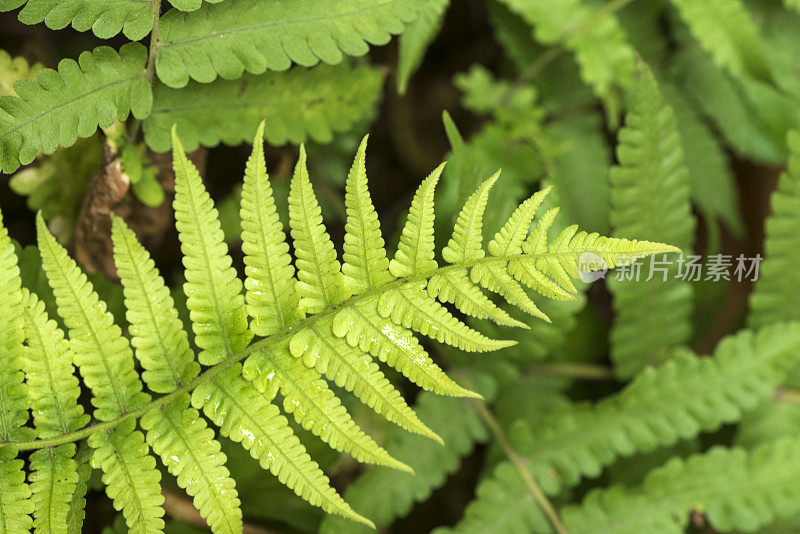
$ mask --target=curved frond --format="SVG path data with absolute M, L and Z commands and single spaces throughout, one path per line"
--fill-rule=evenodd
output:
M 758 28 L 741 0 L 707 0 L 703 2 L 697 2 L 690 0 L 671 0 L 694 36 L 705 50 L 710 53 L 716 63 L 736 76 L 747 77 L 768 83 L 772 78 L 770 66 Z
M 383 374 L 370 355 L 351 345 L 344 339 L 333 334 L 330 322 L 325 321 L 300 332 L 291 338 L 289 348 L 292 355 L 297 358 L 302 358 L 305 364 L 314 367 L 338 386 L 350 391 L 365 404 L 391 421 L 408 430 L 440 441 L 440 438 L 425 425 L 408 406 L 400 393 Z
M 309 139 L 321 142 L 330 142 L 335 132 L 345 132 L 369 115 L 381 95 L 382 75 L 379 69 L 365 65 L 354 67 L 345 64 L 336 66 L 323 65 L 313 68 L 296 67 L 284 72 L 269 72 L 258 76 L 246 75 L 236 80 L 217 80 L 209 84 L 191 83 L 185 88 L 173 89 L 159 83 L 153 85 L 153 110 L 142 123 L 146 144 L 158 153 L 168 150 L 171 144 L 170 129 L 176 123 L 186 150 L 194 150 L 199 146 L 213 147 L 222 143 L 234 145 L 250 141 L 259 122 L 265 119 L 269 125 L 265 135 L 271 144 L 278 145 L 288 142 L 298 144 Z
M 30 514 L 34 511 L 34 503 L 31 499 L 31 490 L 25 479 L 24 462 L 20 459 L 15 459 L 16 454 L 12 448 L 0 449 L 0 484 L 3 490 L 0 494 L 0 527 L 4 532 L 24 534 L 31 531 L 33 524 Z
M 776 388 L 797 362 L 800 333 L 795 322 L 768 327 L 756 333 L 746 331 L 721 341 L 712 358 L 701 358 L 689 353 L 680 353 L 660 367 L 644 369 L 621 393 L 609 396 L 595 405 L 570 405 L 554 413 L 534 429 L 525 423 L 517 427 L 515 448 L 532 476 L 546 493 L 557 496 L 564 488 L 577 485 L 583 477 L 597 477 L 604 468 L 620 458 L 670 445 L 739 420 L 744 411 L 752 409 L 773 396 Z M 544 521 L 518 473 L 507 464 L 500 464 L 492 476 L 486 478 L 476 490 L 477 499 L 469 505 L 455 532 L 479 532 L 488 524 L 501 531 L 513 530 L 515 525 L 531 530 Z M 506 492 L 503 507 L 494 506 L 497 493 L 491 488 L 501 488 Z
M 67 443 L 54 448 L 46 448 L 35 451 L 30 458 L 30 473 L 29 478 L 34 508 L 33 512 L 34 518 L 33 526 L 36 533 L 68 533 L 68 525 L 67 520 L 70 510 L 71 500 L 78 484 L 78 478 L 77 464 L 73 458 L 76 448 L 74 443 Z
M 228 0 L 219 4 L 206 4 L 196 11 L 189 13 L 173 10 L 165 14 L 161 19 L 160 49 L 155 66 L 159 79 L 171 87 L 184 87 L 190 78 L 203 83 L 211 82 L 219 76 L 226 79 L 239 78 L 245 71 L 257 75 L 268 70 L 286 70 L 293 63 L 311 67 L 319 62 L 334 64 L 341 62 L 345 55 L 358 56 L 366 54 L 369 44 L 382 45 L 388 42 L 392 34 L 400 33 L 405 23 L 413 19 L 422 4 L 421 0 L 383 0 L 377 3 L 369 0 L 347 0 L 328 5 L 279 0 L 270 0 L 254 3 L 244 0 Z
M 358 427 L 338 398 L 315 370 L 306 366 L 301 359 L 294 358 L 285 346 L 276 350 L 266 351 L 248 360 L 243 370 L 244 377 L 251 380 L 260 391 L 270 391 L 269 396 L 276 386 L 284 398 L 283 406 L 286 413 L 291 413 L 296 421 L 305 428 L 310 430 L 333 448 L 347 453 L 360 462 L 379 464 L 410 472 L 408 466 L 394 459 Z M 251 371 L 258 374 L 250 377 Z
M 643 67 L 640 81 L 625 126 L 619 133 L 618 158 L 621 163 L 610 172 L 612 207 L 611 223 L 616 235 L 664 241 L 685 250 L 692 246 L 695 225 L 691 210 L 688 175 L 683 156 L 674 113 L 659 92 L 655 79 L 649 69 Z M 658 267 L 655 262 L 662 258 L 652 258 L 649 273 L 645 264 L 637 280 L 610 280 L 609 286 L 614 296 L 614 307 L 617 315 L 611 335 L 612 356 L 618 376 L 628 378 L 645 366 L 663 361 L 672 349 L 687 342 L 691 334 L 692 289 L 690 282 L 679 278 L 676 261 Z
M 82 32 L 90 30 L 99 38 L 106 39 L 113 37 L 121 32 L 130 40 L 137 41 L 146 36 L 152 29 L 153 20 L 152 5 L 148 0 L 0 0 L 0 11 L 9 11 L 24 5 L 18 15 L 20 22 L 30 25 L 44 22 L 48 28 L 58 30 L 70 26 L 75 30 Z
M 33 160 L 39 151 L 50 155 L 59 147 L 71 146 L 79 138 L 87 137 L 95 133 L 98 127 L 105 128 L 116 120 L 124 120 L 131 114 L 138 119 L 145 118 L 152 106 L 152 94 L 150 86 L 144 76 L 147 53 L 145 47 L 136 43 L 125 44 L 118 52 L 105 46 L 81 53 L 78 61 L 63 59 L 58 66 L 58 70 L 44 69 L 38 73 L 36 80 L 22 79 L 15 83 L 14 88 L 18 96 L 0 96 L 0 171 L 8 173 Z
M 565 527 L 573 534 L 634 534 L 644 532 L 656 534 L 681 534 L 689 523 L 691 510 L 701 510 L 712 528 L 721 532 L 737 531 L 752 532 L 780 517 L 790 517 L 800 512 L 800 502 L 796 482 L 800 469 L 800 447 L 795 439 L 785 439 L 760 446 L 750 452 L 739 448 L 729 449 L 715 447 L 705 453 L 692 456 L 685 460 L 675 458 L 649 474 L 641 486 L 633 488 L 617 486 L 590 493 L 580 506 L 569 506 L 563 510 Z
M 617 18 L 613 13 L 601 13 L 592 9 L 585 0 L 565 0 L 554 3 L 547 0 L 502 0 L 511 10 L 521 16 L 528 24 L 532 25 L 535 38 L 547 46 L 561 44 L 574 53 L 581 72 L 581 77 L 605 103 L 612 118 L 619 112 L 621 92 L 634 85 L 636 69 L 636 54 Z

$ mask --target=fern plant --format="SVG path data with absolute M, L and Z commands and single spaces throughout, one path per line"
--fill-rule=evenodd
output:
M 186 270 L 184 288 L 197 351 L 196 358 L 170 295 L 151 258 L 121 218 L 113 218 L 114 255 L 124 292 L 129 336 L 124 336 L 90 282 L 38 217 L 39 251 L 67 336 L 49 316 L 39 298 L 21 287 L 14 249 L 6 233 L 3 237 L 4 315 L 12 326 L 6 333 L 3 387 L 3 497 L 0 514 L 5 531 L 41 530 L 80 529 L 80 516 L 69 508 L 85 489 L 79 478 L 75 442 L 87 439 L 93 467 L 101 470 L 106 491 L 132 532 L 160 531 L 164 526 L 159 472 L 151 448 L 186 491 L 214 532 L 242 531 L 240 501 L 217 442 L 203 415 L 226 437 L 241 444 L 262 466 L 304 499 L 330 513 L 372 525 L 340 497 L 298 439 L 276 403 L 299 423 L 335 448 L 361 461 L 411 471 L 360 430 L 327 382 L 333 382 L 400 427 L 440 442 L 441 438 L 418 418 L 373 359 L 387 363 L 424 389 L 447 396 L 481 397 L 450 379 L 428 355 L 412 331 L 466 351 L 494 351 L 514 343 L 485 336 L 457 319 L 442 303 L 453 303 L 463 313 L 506 324 L 525 326 L 495 305 L 480 288 L 496 292 L 522 311 L 547 319 L 522 288 L 528 287 L 549 298 L 571 299 L 579 255 L 592 251 L 613 267 L 634 255 L 676 252 L 674 247 L 651 242 L 602 237 L 568 227 L 552 240 L 547 234 L 555 213 L 552 209 L 529 229 L 547 189 L 521 204 L 483 250 L 482 216 L 497 174 L 488 179 L 467 200 L 457 218 L 450 242 L 441 250 L 444 266 L 435 260 L 433 194 L 442 166 L 424 180 L 414 198 L 396 253 L 390 262 L 369 193 L 365 167 L 366 137 L 361 144 L 346 181 L 347 222 L 341 263 L 322 222 L 302 147 L 289 194 L 289 221 L 295 259 L 293 263 L 265 168 L 261 124 L 245 172 L 241 205 L 242 235 L 246 278 L 243 284 L 231 264 L 214 205 L 173 129 L 174 165 L 176 178 L 175 215 Z M 78 403 L 79 388 L 73 364 L 92 393 L 91 410 Z M 28 485 L 17 453 L 33 449 Z M 34 413 L 34 430 L 25 426 L 29 403 Z

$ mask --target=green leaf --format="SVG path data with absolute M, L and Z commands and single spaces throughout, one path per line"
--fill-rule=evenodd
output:
M 219 4 L 208 4 L 191 13 L 172 10 L 162 17 L 156 71 L 160 80 L 170 87 L 184 87 L 190 78 L 203 83 L 211 82 L 219 76 L 226 79 L 240 78 L 245 71 L 258 75 L 268 70 L 286 70 L 293 62 L 303 66 L 313 66 L 320 61 L 330 64 L 340 63 L 345 55 L 362 56 L 369 50 L 368 44 L 381 45 L 388 43 L 392 34 L 400 33 L 405 23 L 413 20 L 422 4 L 421 0 L 383 0 L 377 3 L 366 0 L 347 0 L 331 5 L 311 5 L 295 0 L 267 0 L 257 3 L 246 0 L 228 0 Z
M 70 26 L 75 30 L 82 32 L 90 30 L 100 39 L 108 39 L 122 32 L 129 40 L 138 41 L 150 33 L 153 23 L 152 3 L 146 0 L 0 0 L 0 11 L 9 11 L 24 5 L 17 16 L 22 23 L 30 25 L 44 22 L 48 28 L 58 30 Z
M 278 145 L 288 142 L 297 144 L 307 139 L 330 143 L 334 133 L 347 131 L 370 114 L 380 95 L 383 76 L 379 70 L 368 66 L 352 67 L 346 65 L 334 66 L 323 65 L 311 69 L 296 67 L 284 72 L 271 72 L 259 76 L 247 75 L 238 80 L 218 80 L 209 84 L 192 83 L 178 91 L 158 83 L 154 85 L 154 108 L 142 125 L 147 145 L 158 153 L 170 148 L 170 128 L 177 123 L 183 145 L 190 151 L 200 146 L 214 147 L 221 143 L 235 145 L 252 139 L 252 133 L 260 122 L 265 119 L 269 127 L 266 131 L 267 140 L 272 144 Z
M 77 62 L 66 58 L 59 63 L 58 70 L 44 69 L 39 72 L 36 80 L 21 79 L 13 86 L 18 96 L 0 96 L 0 172 L 10 172 L 32 161 L 39 151 L 50 155 L 59 147 L 71 146 L 77 139 L 92 136 L 98 127 L 105 128 L 116 120 L 124 120 L 131 114 L 140 120 L 150 113 L 153 99 L 150 86 L 144 76 L 147 53 L 144 45 L 129 43 L 121 48 L 119 53 L 108 47 L 99 47 L 82 53 Z
M 739 531 L 752 532 L 780 517 L 791 517 L 800 511 L 795 482 L 800 470 L 800 448 L 795 440 L 786 439 L 763 445 L 749 452 L 739 448 L 727 449 L 717 446 L 705 453 L 692 456 L 686 460 L 675 458 L 649 474 L 641 486 L 634 488 L 615 487 L 590 493 L 580 506 L 570 506 L 563 511 L 564 523 L 570 533 L 602 534 L 606 533 L 629 534 L 644 532 L 656 534 L 680 534 L 689 523 L 691 510 L 700 510 L 712 528 L 720 532 Z
M 398 93 L 402 94 L 406 92 L 409 80 L 421 63 L 428 47 L 435 38 L 440 29 L 447 10 L 450 4 L 450 0 L 428 0 L 422 4 L 419 14 L 416 19 L 409 23 L 399 39 L 398 52 L 399 56 L 397 70 L 397 87 Z

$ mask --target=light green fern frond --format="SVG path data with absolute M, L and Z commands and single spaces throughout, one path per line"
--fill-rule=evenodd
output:
M 58 70 L 46 69 L 39 72 L 36 80 L 23 79 L 14 84 L 14 89 L 19 96 L 0 96 L 0 172 L 10 172 L 32 161 L 39 151 L 50 155 L 60 146 L 70 146 L 79 138 L 87 137 L 95 133 L 98 127 L 106 127 L 116 120 L 124 120 L 131 114 L 140 120 L 148 114 L 152 105 L 152 92 L 145 78 L 146 49 L 138 43 L 128 43 L 117 52 L 108 47 L 99 47 L 90 52 L 83 52 L 77 62 L 66 58 L 59 63 Z
M 773 78 L 759 30 L 741 0 L 708 0 L 700 3 L 690 0 L 670 0 L 703 48 L 711 54 L 715 62 L 735 76 L 746 77 L 767 82 Z
M 54 506 L 69 533 L 79 531 L 89 472 L 86 457 L 101 471 L 107 493 L 134 533 L 163 530 L 159 476 L 148 443 L 216 532 L 240 532 L 242 527 L 238 496 L 219 445 L 200 413 L 218 427 L 220 434 L 239 444 L 301 498 L 327 511 L 372 526 L 339 496 L 277 407 L 335 448 L 360 460 L 408 471 L 410 466 L 395 459 L 357 426 L 322 375 L 400 427 L 441 442 L 380 369 L 375 359 L 384 361 L 427 390 L 451 396 L 481 397 L 455 383 L 429 356 L 411 330 L 445 343 L 475 351 L 497 350 L 512 342 L 492 339 L 464 323 L 442 304 L 448 290 L 460 312 L 472 305 L 500 324 L 519 325 L 482 293 L 481 284 L 516 303 L 528 302 L 526 287 L 553 298 L 573 298 L 580 256 L 588 251 L 603 258 L 610 267 L 629 261 L 629 256 L 676 252 L 674 247 L 653 242 L 606 238 L 569 227 L 550 239 L 555 210 L 548 211 L 531 227 L 536 210 L 549 190 L 540 191 L 518 209 L 484 249 L 482 220 L 494 175 L 466 200 L 440 267 L 435 258 L 433 197 L 441 166 L 426 179 L 415 196 L 397 253 L 388 261 L 377 215 L 369 196 L 365 162 L 366 138 L 360 147 L 347 180 L 344 269 L 325 226 L 306 166 L 302 147 L 289 195 L 289 220 L 295 266 L 267 176 L 260 128 L 242 189 L 241 217 L 246 280 L 243 284 L 232 265 L 216 209 L 197 172 L 173 131 L 176 224 L 184 255 L 186 304 L 199 355 L 197 363 L 169 292 L 149 256 L 119 217 L 112 220 L 112 235 L 117 271 L 122 280 L 129 335 L 124 337 L 86 277 L 48 231 L 40 214 L 37 221 L 43 266 L 55 297 L 57 310 L 70 332 L 68 348 L 55 325 L 40 316 L 41 327 L 53 340 L 48 359 L 61 354 L 59 365 L 69 372 L 70 353 L 93 396 L 95 426 L 86 426 L 76 404 L 64 413 L 82 423 L 70 423 L 52 436 L 26 442 L 25 432 L 0 445 L 2 482 L 15 488 L 0 495 L 0 510 L 17 525 L 31 509 L 21 464 L 9 450 L 40 450 L 32 456 L 32 480 L 37 502 L 46 503 L 46 467 L 67 486 Z M 60 399 L 74 400 L 74 376 L 61 371 Z M 442 456 L 445 465 L 425 469 L 442 475 L 454 469 L 454 457 Z M 135 370 L 133 346 L 147 387 L 159 396 L 151 400 Z M 16 276 L 13 247 L 7 243 L 9 277 Z M 92 451 L 82 446 L 74 457 L 74 442 L 87 438 Z M 434 478 L 424 481 L 420 491 L 429 492 Z M 457 280 L 449 286 L 432 287 L 443 280 Z M 0 305 L 15 305 L 2 294 Z M 147 436 L 135 429 L 138 418 Z M 43 421 L 57 421 L 50 412 Z M 33 375 L 29 387 L 39 387 Z
M 17 15 L 21 23 L 32 25 L 44 22 L 48 28 L 56 30 L 70 26 L 75 30 L 83 32 L 91 29 L 96 36 L 106 40 L 121 32 L 130 40 L 137 41 L 146 36 L 152 29 L 153 19 L 151 3 L 146 0 L 107 1 L 103 0 L 1 0 L 0 11 L 8 11 L 24 6 Z
M 791 154 L 786 171 L 780 177 L 777 189 L 771 198 L 772 215 L 765 222 L 765 259 L 759 267 L 759 276 L 750 299 L 750 308 L 748 316 L 749 325 L 756 328 L 772 324 L 777 321 L 800 319 L 800 296 L 797 285 L 793 281 L 798 266 L 797 253 L 800 248 L 797 213 L 800 208 L 800 132 L 794 130 L 788 134 L 787 139 Z
M 328 5 L 272 0 L 256 3 L 245 0 L 228 0 L 219 4 L 208 4 L 193 12 L 170 11 L 161 19 L 160 50 L 155 64 L 159 79 L 171 87 L 184 87 L 190 78 L 206 84 L 219 76 L 226 79 L 239 78 L 245 71 L 257 75 L 268 70 L 286 70 L 293 62 L 303 66 L 312 66 L 320 62 L 335 64 L 341 62 L 345 55 L 362 56 L 369 50 L 368 44 L 382 45 L 388 42 L 392 34 L 400 33 L 405 23 L 413 20 L 422 4 L 421 0 L 386 0 L 377 3 L 366 0 L 347 0 Z
M 248 331 L 242 285 L 232 264 L 213 202 L 202 184 L 199 174 L 184 152 L 181 144 L 173 129 L 173 163 L 176 177 L 175 184 L 176 194 L 174 203 L 176 223 L 180 238 L 186 277 L 184 289 L 195 335 L 195 342 L 201 349 L 198 359 L 202 365 L 213 365 L 247 346 L 253 334 Z
M 389 266 L 379 221 L 368 190 L 365 160 L 367 137 L 365 137 L 359 147 L 346 181 L 345 205 L 347 216 L 345 228 L 346 233 L 343 248 L 343 260 L 342 271 L 347 294 L 357 294 L 372 290 L 388 282 L 393 278 L 389 271 Z
M 688 171 L 685 165 L 674 113 L 661 96 L 654 77 L 647 67 L 643 66 L 640 81 L 625 126 L 619 132 L 618 156 L 620 164 L 612 169 L 610 174 L 612 207 L 611 224 L 617 235 L 664 240 L 686 251 L 693 243 L 694 225 L 689 197 Z M 690 317 L 692 306 L 692 290 L 689 281 L 677 279 L 677 264 L 672 262 L 653 271 L 652 280 L 647 264 L 641 266 L 638 280 L 610 280 L 609 286 L 614 296 L 614 306 L 617 316 L 611 335 L 612 357 L 617 375 L 624 378 L 631 376 L 647 365 L 661 362 L 668 357 L 671 349 L 687 342 L 691 334 Z
M 222 143 L 234 145 L 251 140 L 252 132 L 265 117 L 269 127 L 265 134 L 270 144 L 279 145 L 286 142 L 299 143 L 309 138 L 321 142 L 331 142 L 334 133 L 347 131 L 356 123 L 369 116 L 380 96 L 383 77 L 379 69 L 365 65 L 353 67 L 344 64 L 335 66 L 320 65 L 314 68 L 295 67 L 285 72 L 270 72 L 257 76 L 247 74 L 236 80 L 217 80 L 210 84 L 190 83 L 186 88 L 172 89 L 160 83 L 154 84 L 153 95 L 154 103 L 152 113 L 142 122 L 146 143 L 155 151 L 167 151 L 170 146 L 170 130 L 176 123 L 186 150 L 194 150 L 200 145 L 212 147 Z
M 765 444 L 749 452 L 739 448 L 729 449 L 716 447 L 705 453 L 692 456 L 686 460 L 676 458 L 650 473 L 641 486 L 633 488 L 616 486 L 589 494 L 580 506 L 569 506 L 563 510 L 564 525 L 571 534 L 632 534 L 644 532 L 655 534 L 681 534 L 689 523 L 691 510 L 701 511 L 712 527 L 719 532 L 741 531 L 751 532 L 781 517 L 791 517 L 800 511 L 796 479 L 800 470 L 800 448 L 796 440 L 787 439 Z
M 153 532 L 162 532 L 164 527 L 161 489 L 160 484 L 161 475 L 157 469 L 155 459 L 149 455 L 149 449 L 141 432 L 135 430 L 135 420 L 127 420 L 110 431 L 98 431 L 89 436 L 88 443 L 95 450 L 92 459 L 92 467 L 103 471 L 102 480 L 106 487 L 106 493 L 112 499 L 115 509 L 121 511 L 131 534 L 149 534 Z

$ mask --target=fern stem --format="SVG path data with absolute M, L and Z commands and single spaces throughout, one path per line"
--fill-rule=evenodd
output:
M 558 534 L 568 534 L 567 530 L 561 521 L 555 509 L 531 475 L 522 459 L 515 451 L 496 419 L 486 406 L 481 402 L 470 400 L 470 402 L 478 412 L 494 436 L 498 443 L 514 466 L 523 480 L 529 492 L 537 502 Z
M 414 285 L 427 280 L 436 275 L 471 268 L 477 265 L 506 262 L 516 260 L 578 256 L 579 252 L 544 252 L 542 253 L 526 253 L 498 256 L 490 256 L 457 264 L 450 264 L 432 271 L 390 281 L 363 293 L 354 295 L 340 303 L 295 323 L 276 333 L 254 342 L 240 352 L 229 354 L 225 360 L 205 370 L 193 380 L 137 409 L 128 412 L 115 419 L 85 427 L 79 430 L 51 439 L 0 443 L 0 451 L 5 447 L 12 447 L 18 451 L 38 449 L 55 446 L 84 439 L 95 432 L 109 430 L 131 418 L 137 419 L 153 409 L 160 409 L 182 394 L 188 393 L 246 357 L 281 341 L 300 330 L 311 327 L 318 321 L 331 317 L 342 309 L 346 308 L 390 290 Z M 651 250 L 638 252 L 643 255 L 676 252 L 675 248 L 666 246 Z M 589 252 L 602 253 L 598 250 Z
M 159 26 L 161 7 L 161 0 L 152 0 L 153 25 L 151 30 L 147 64 L 146 69 L 146 77 L 148 81 L 152 83 L 155 71 L 155 60 L 158 53 L 159 46 L 158 39 Z
M 537 374 L 550 375 L 580 379 L 604 381 L 612 381 L 616 379 L 611 368 L 599 365 L 572 363 L 560 363 L 544 362 L 532 365 L 529 369 L 530 374 Z

